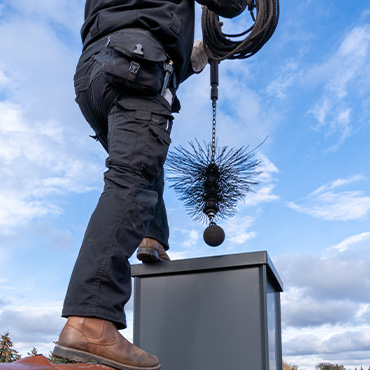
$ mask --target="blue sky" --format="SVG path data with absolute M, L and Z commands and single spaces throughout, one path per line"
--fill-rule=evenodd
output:
M 172 189 L 166 188 L 166 199 L 171 230 L 170 256 L 174 259 L 267 250 L 284 283 L 282 301 L 283 358 L 308 370 L 323 361 L 340 363 L 349 368 L 370 366 L 370 226 L 370 154 L 370 4 L 366 1 L 304 1 L 282 0 L 279 25 L 272 38 L 256 56 L 244 61 L 221 62 L 217 126 L 220 145 L 255 147 L 268 136 L 267 140 L 257 151 L 263 173 L 256 191 L 239 204 L 236 216 L 219 223 L 226 231 L 225 243 L 217 249 L 207 247 L 202 240 L 203 227 L 190 219 Z M 105 152 L 88 137 L 92 133 L 75 104 L 72 77 L 81 48 L 79 30 L 83 20 L 83 0 L 1 0 L 0 6 L 0 330 L 2 334 L 9 329 L 16 348 L 25 356 L 35 345 L 41 353 L 48 354 L 64 323 L 60 313 L 68 281 L 88 220 L 102 189 Z M 209 141 L 211 133 L 211 107 L 209 99 L 208 67 L 202 74 L 195 76 L 182 85 L 179 94 L 183 109 L 174 121 L 173 146 L 186 145 L 189 140 Z M 243 15 L 224 26 L 232 30 L 243 29 L 249 17 Z M 197 6 L 196 38 L 200 38 L 200 6 Z M 123 333 L 132 338 L 132 326 Z M 127 310 L 132 321 L 132 301 Z

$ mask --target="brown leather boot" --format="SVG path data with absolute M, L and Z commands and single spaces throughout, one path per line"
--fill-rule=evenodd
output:
M 165 261 L 170 261 L 170 259 L 161 243 L 154 239 L 146 237 L 142 241 L 139 246 L 137 252 L 137 258 L 143 262 L 156 262 L 164 260 Z
M 161 367 L 156 356 L 147 353 L 128 341 L 120 334 L 115 326 L 112 322 L 98 318 L 80 317 L 70 316 L 67 322 L 59 337 L 58 345 L 54 347 L 53 356 L 60 357 L 79 362 L 88 362 L 93 361 L 105 364 L 121 370 L 159 370 Z

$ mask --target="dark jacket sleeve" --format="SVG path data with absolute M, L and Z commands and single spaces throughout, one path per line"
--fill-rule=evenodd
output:
M 247 0 L 195 0 L 202 5 L 206 5 L 208 9 L 223 17 L 230 18 L 236 17 L 242 13 L 246 7 L 247 3 Z
M 201 72 L 197 73 L 193 70 L 191 62 L 189 62 L 189 64 L 185 74 L 184 75 L 183 79 L 182 79 L 181 83 L 185 81 L 187 79 L 194 74 L 198 74 Z

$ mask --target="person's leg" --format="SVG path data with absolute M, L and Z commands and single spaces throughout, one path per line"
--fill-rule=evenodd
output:
M 164 185 L 164 169 L 162 169 L 160 176 L 156 180 L 155 186 L 154 188 L 158 195 L 158 201 L 156 206 L 155 213 L 153 218 L 149 224 L 148 229 L 146 233 L 146 237 L 154 239 L 161 243 L 164 247 L 165 251 L 169 249 L 169 245 L 168 241 L 169 237 L 169 231 L 166 208 L 163 197 Z
M 118 331 L 116 327 L 112 322 L 98 318 L 80 317 L 70 316 L 65 326 L 62 331 L 57 344 L 53 351 L 54 356 L 59 357 L 78 362 L 96 362 L 107 365 L 120 370 L 159 370 L 161 367 L 157 357 L 142 350 L 125 339 Z
M 155 214 L 158 196 L 155 186 L 158 176 L 160 176 L 167 153 L 170 140 L 169 126 L 167 122 L 169 118 L 143 110 L 128 110 L 116 104 L 109 113 L 109 156 L 107 160 L 108 170 L 105 174 L 105 187 L 87 228 L 80 252 L 73 272 L 63 308 L 63 316 L 78 316 L 99 317 L 115 322 L 118 328 L 125 328 L 124 307 L 131 295 L 131 284 L 129 259 L 147 233 L 148 227 Z M 141 105 L 145 108 L 145 102 Z
M 124 311 L 124 306 L 131 294 L 131 277 L 129 259 L 146 233 L 148 226 L 155 214 L 158 197 L 155 185 L 161 173 L 170 141 L 169 109 L 163 111 L 163 105 L 158 109 L 162 114 L 151 113 L 151 109 L 157 112 L 156 103 L 137 97 L 136 106 L 148 110 L 134 109 L 126 109 L 118 103 L 114 105 L 109 114 L 109 156 L 107 160 L 108 170 L 105 174 L 105 187 L 89 223 L 71 278 L 65 301 L 62 315 L 69 318 L 53 353 L 58 356 L 85 362 L 87 358 L 123 369 L 159 369 L 158 359 L 126 341 L 116 330 L 126 326 Z M 96 98 L 108 91 L 98 84 L 104 82 L 96 64 L 91 70 L 95 71 L 94 77 L 89 79 L 89 87 L 80 94 L 80 102 L 84 102 L 84 117 L 94 119 L 105 119 Z
M 166 210 L 163 198 L 164 182 L 164 170 L 162 169 L 160 176 L 156 178 L 156 180 L 154 188 L 158 195 L 158 201 L 155 210 L 154 216 L 149 224 L 146 236 L 140 244 L 137 253 L 137 258 L 143 262 L 148 262 L 169 261 L 170 259 L 166 252 L 169 248 L 168 242 L 169 234 L 169 230 Z

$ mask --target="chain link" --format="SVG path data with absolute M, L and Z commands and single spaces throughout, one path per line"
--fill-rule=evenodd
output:
M 211 159 L 211 163 L 214 163 L 215 161 L 216 149 L 216 100 L 213 100 L 212 105 L 213 110 L 212 129 L 212 150 Z

